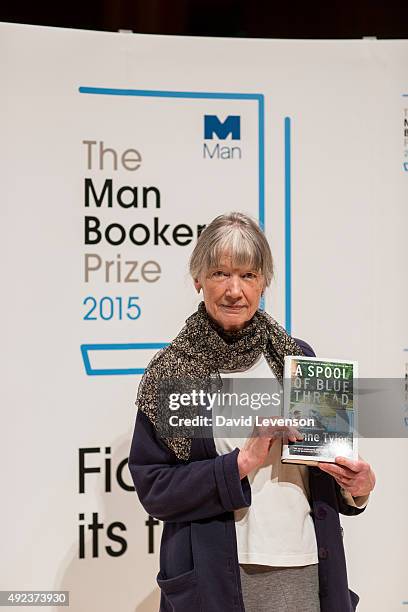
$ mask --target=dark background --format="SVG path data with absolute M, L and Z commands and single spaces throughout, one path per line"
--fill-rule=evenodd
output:
M 127 29 L 140 33 L 240 37 L 299 38 L 360 38 L 364 36 L 376 36 L 380 38 L 408 38 L 408 0 L 333 0 L 305 1 L 298 4 L 292 0 L 212 0 L 74 0 L 70 2 L 43 2 L 11 0 L 2 3 L 0 10 L 0 21 L 85 29 L 112 31 Z

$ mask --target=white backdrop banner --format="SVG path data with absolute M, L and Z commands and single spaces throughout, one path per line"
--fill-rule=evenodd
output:
M 2 190 L 3 365 L 2 406 L 3 521 L 1 590 L 69 590 L 72 611 L 152 612 L 158 608 L 157 570 L 161 524 L 146 515 L 134 491 L 126 464 L 135 416 L 134 400 L 141 372 L 152 355 L 172 339 L 198 304 L 188 273 L 188 259 L 200 231 L 216 214 L 236 210 L 251 214 L 266 231 L 275 259 L 277 275 L 266 297 L 266 309 L 294 335 L 311 343 L 318 355 L 358 360 L 360 376 L 397 378 L 408 376 L 406 253 L 408 174 L 408 41 L 286 41 L 192 38 L 103 33 L 0 24 L 1 78 Z M 378 485 L 363 516 L 343 521 L 351 587 L 361 595 L 360 612 L 400 611 L 408 602 L 407 503 L 407 438 L 386 439 L 361 439 L 361 453 L 377 471 Z M 408 403 L 392 416 L 408 427 Z

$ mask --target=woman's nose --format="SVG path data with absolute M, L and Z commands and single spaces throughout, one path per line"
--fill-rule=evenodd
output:
M 235 298 L 240 296 L 242 292 L 241 281 L 241 280 L 238 276 L 232 275 L 228 278 L 227 288 L 226 292 L 228 296 Z

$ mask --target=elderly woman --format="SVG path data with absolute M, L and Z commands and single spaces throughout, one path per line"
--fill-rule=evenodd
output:
M 170 345 L 157 353 L 147 368 L 139 387 L 137 402 L 138 412 L 128 465 L 140 500 L 148 514 L 164 521 L 157 581 L 161 589 L 160 612 L 200 610 L 204 612 L 262 611 L 347 612 L 355 609 L 359 597 L 348 589 L 346 568 L 339 514 L 354 515 L 361 513 L 374 486 L 374 474 L 366 462 L 337 458 L 335 464 L 320 464 L 320 468 L 281 464 L 281 443 L 273 427 L 259 428 L 239 445 L 232 438 L 196 437 L 164 437 L 158 431 L 161 409 L 158 390 L 161 379 L 209 379 L 228 377 L 268 377 L 282 382 L 285 355 L 315 355 L 309 344 L 288 335 L 277 322 L 259 308 L 260 299 L 273 274 L 272 256 L 265 236 L 253 220 L 238 212 L 215 218 L 199 237 L 190 261 L 190 270 L 196 290 L 203 293 L 203 301 Z M 289 428 L 285 433 L 290 442 L 300 438 L 299 432 Z

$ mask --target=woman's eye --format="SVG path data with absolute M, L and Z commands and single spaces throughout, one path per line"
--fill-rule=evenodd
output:
M 251 272 L 249 272 L 243 275 L 245 278 L 254 279 L 256 278 L 256 274 Z
M 218 277 L 222 277 L 222 276 L 227 273 L 222 272 L 224 271 L 218 270 L 220 271 L 215 271 L 213 274 L 213 276 Z

